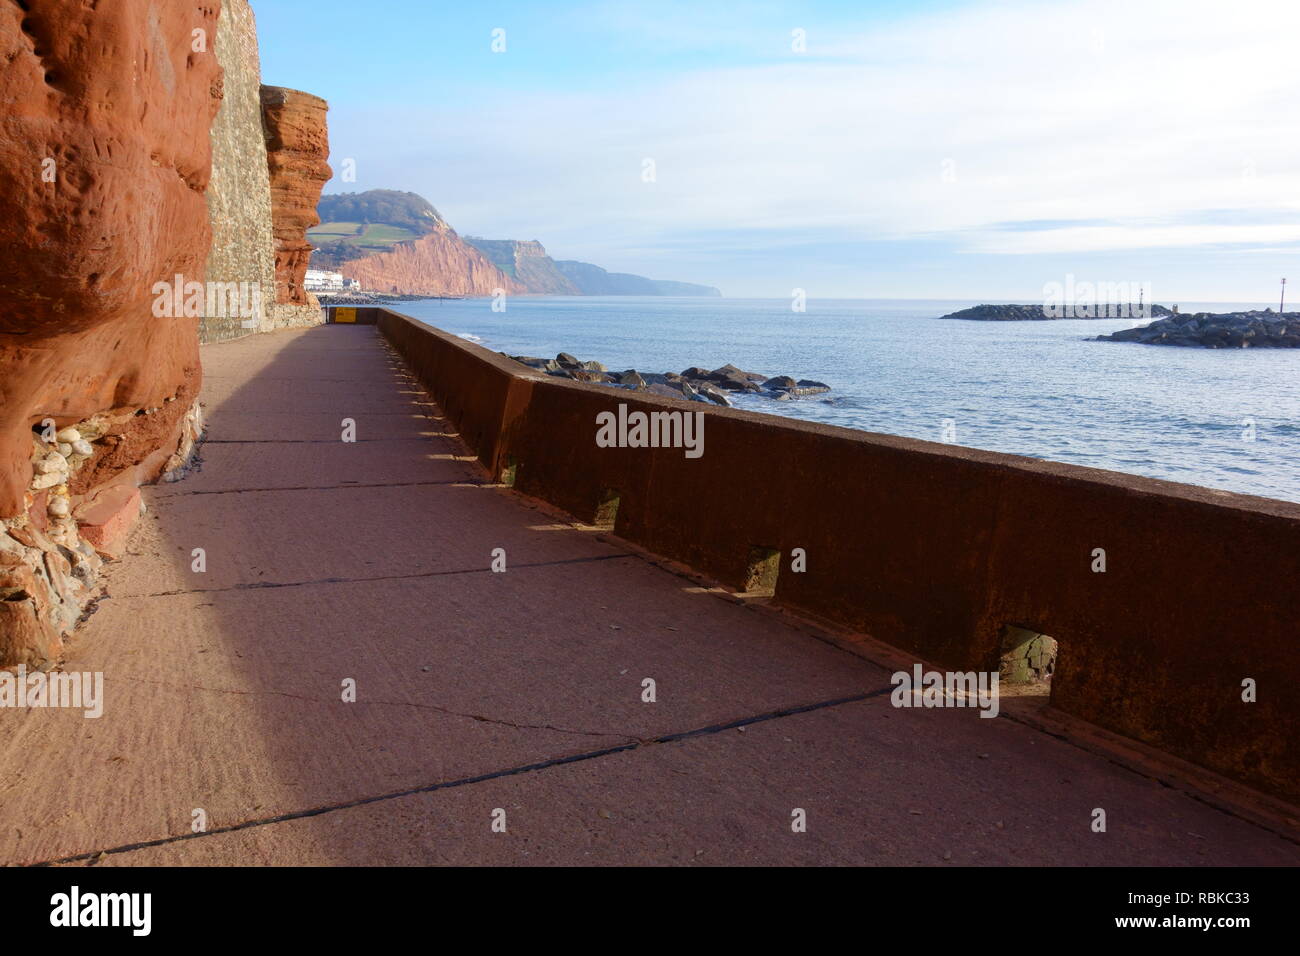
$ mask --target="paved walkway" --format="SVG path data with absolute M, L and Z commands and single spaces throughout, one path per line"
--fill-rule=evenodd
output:
M 510 492 L 486 486 L 373 328 L 335 326 L 261 336 L 203 349 L 210 430 L 199 474 L 145 492 L 150 511 L 109 580 L 109 596 L 85 627 L 66 669 L 105 672 L 107 701 L 101 720 L 56 710 L 0 713 L 0 863 L 87 859 L 99 864 L 1040 864 L 1296 864 L 1295 843 L 1012 719 L 981 720 L 974 710 L 894 710 L 887 670 L 769 614 L 724 601 L 604 536 L 576 529 Z M 357 443 L 340 442 L 342 419 L 356 420 Z M 1108 833 L 1090 831 L 1096 807 L 1107 810 Z M 495 548 L 506 550 L 507 573 L 489 570 Z M 643 703 L 642 679 L 656 680 L 657 702 Z M 807 832 L 791 832 L 794 809 L 807 811 Z M 196 809 L 206 814 L 208 833 L 192 836 Z M 206 552 L 206 572 L 191 570 L 196 548 Z M 494 810 L 505 810 L 506 833 L 493 832 Z M 342 700 L 346 680 L 356 681 L 356 703 Z

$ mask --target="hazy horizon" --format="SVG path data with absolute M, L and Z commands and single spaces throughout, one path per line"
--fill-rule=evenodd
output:
M 522 3 L 483 3 L 469 7 L 394 0 L 361 16 L 344 0 L 257 0 L 265 81 L 310 89 L 331 101 L 332 193 L 382 188 L 415 191 L 433 203 L 462 235 L 541 241 L 554 258 L 588 261 L 612 271 L 714 285 L 733 298 L 787 297 L 798 287 L 814 298 L 940 298 L 1034 302 L 1051 281 L 1150 283 L 1154 301 L 1269 302 L 1300 249 L 1300 132 L 1285 120 L 1300 88 L 1290 46 L 1300 27 L 1300 5 L 1246 0 L 1228 10 L 1200 0 L 1065 0 L 1052 4 L 971 0 L 723 4 L 700 9 L 684 3 L 588 2 L 539 9 Z

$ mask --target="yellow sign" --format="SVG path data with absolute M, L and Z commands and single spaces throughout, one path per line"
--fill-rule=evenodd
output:
M 333 321 L 336 323 L 342 323 L 355 324 L 357 320 L 357 312 L 356 308 L 342 308 L 340 307 L 333 310 Z

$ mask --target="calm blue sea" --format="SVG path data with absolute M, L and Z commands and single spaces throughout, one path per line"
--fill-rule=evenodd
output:
M 789 300 L 604 297 L 515 297 L 503 313 L 493 313 L 490 299 L 402 303 L 399 310 L 495 350 L 550 358 L 562 350 L 617 370 L 680 371 L 691 366 L 714 368 L 730 362 L 748 371 L 824 381 L 835 389 L 830 395 L 788 403 L 750 397 L 736 403 L 747 409 L 894 435 L 942 441 L 945 420 L 953 420 L 959 445 L 1060 461 L 1300 502 L 1300 350 L 1210 350 L 1089 342 L 1085 338 L 1138 324 L 1130 320 L 1072 320 L 1019 323 L 937 321 L 939 317 L 976 301 L 810 300 L 803 314 L 792 313 Z M 1261 305 L 1180 303 L 1182 311 L 1228 311 Z M 1254 441 L 1245 440 L 1248 420 L 1254 423 Z

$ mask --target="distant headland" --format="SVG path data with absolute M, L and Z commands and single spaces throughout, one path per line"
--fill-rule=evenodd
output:
M 563 295 L 722 296 L 717 287 L 608 272 L 599 266 L 577 261 L 553 260 L 539 241 L 495 240 L 460 236 L 427 200 L 415 193 L 387 190 L 323 196 L 316 210 L 321 222 L 307 236 L 316 247 L 310 258 L 313 269 L 337 272 L 360 283 L 364 292 L 422 296 Z

